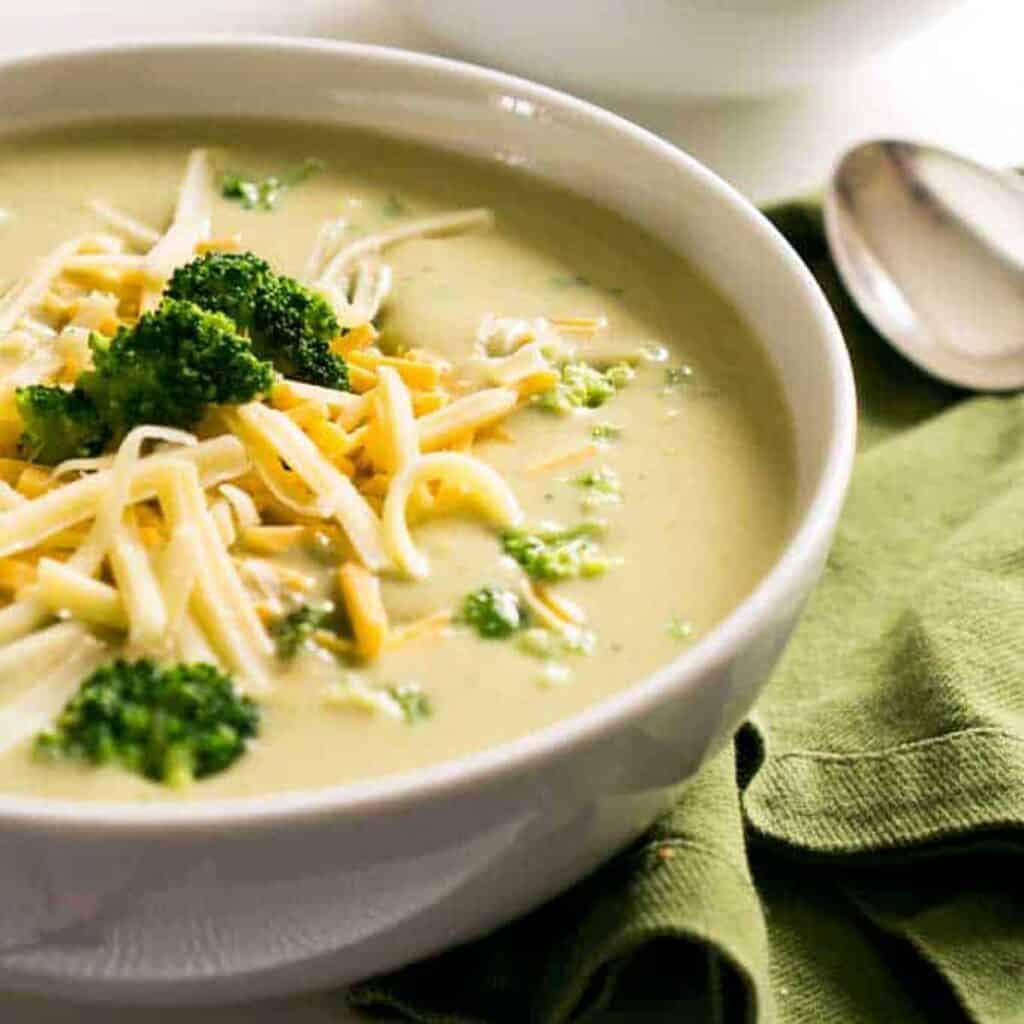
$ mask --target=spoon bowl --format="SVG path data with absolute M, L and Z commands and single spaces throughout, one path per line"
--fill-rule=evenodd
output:
M 1024 187 L 1015 175 L 993 169 L 939 148 L 902 141 L 875 141 L 858 146 L 844 155 L 834 172 L 824 202 L 826 236 L 840 276 L 862 313 L 883 336 L 920 368 L 946 382 L 975 390 L 1002 391 L 1024 388 Z

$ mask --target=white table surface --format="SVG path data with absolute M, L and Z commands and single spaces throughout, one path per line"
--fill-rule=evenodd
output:
M 767 100 L 705 102 L 675 105 L 617 103 L 618 110 L 679 144 L 754 199 L 760 201 L 816 188 L 846 145 L 863 138 L 882 135 L 911 137 L 941 143 L 994 163 L 1024 163 L 1024 62 L 1020 57 L 1020 41 L 1024 34 L 1024 5 L 1018 0 L 968 0 L 963 7 L 922 35 L 856 73 L 800 93 Z M 34 0 L 30 5 L 0 0 L 0 53 L 39 49 L 103 38 L 239 31 L 329 36 L 445 53 L 443 46 L 405 18 L 399 0 L 176 0 L 171 4 L 140 3 L 136 0 Z M 177 1024 L 355 1024 L 363 1019 L 342 1008 L 337 994 L 229 1009 L 137 1011 L 83 1008 L 0 993 L 0 1020 L 16 1024 Z

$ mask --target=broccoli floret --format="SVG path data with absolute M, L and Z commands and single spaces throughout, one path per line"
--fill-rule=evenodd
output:
M 532 627 L 519 634 L 517 645 L 522 652 L 549 662 L 553 662 L 569 655 L 589 656 L 594 653 L 596 646 L 596 636 L 591 630 L 573 627 L 557 631 L 542 627 Z
M 672 638 L 681 641 L 687 640 L 693 637 L 695 630 L 693 622 L 674 615 L 666 624 L 666 630 Z
M 104 423 L 92 401 L 81 391 L 41 385 L 34 385 L 17 389 L 16 406 L 24 426 L 20 446 L 26 458 L 46 464 L 54 464 L 72 458 L 93 456 L 101 452 L 110 434 L 109 427 Z
M 279 175 L 269 175 L 261 179 L 256 179 L 237 172 L 225 172 L 221 178 L 221 193 L 223 197 L 240 201 L 244 209 L 270 211 L 274 210 L 281 196 L 290 188 L 300 183 L 313 174 L 323 169 L 323 162 L 315 158 L 308 158 L 299 165 Z
M 616 562 L 603 553 L 593 539 L 603 532 L 600 524 L 584 523 L 568 529 L 547 528 L 531 532 L 524 530 L 508 530 L 502 536 L 503 550 L 511 557 L 533 578 L 550 581 L 601 575 Z
M 397 704 L 400 709 L 407 724 L 414 725 L 430 717 L 433 713 L 433 707 L 429 697 L 420 687 L 414 684 L 403 684 L 388 687 L 386 692 Z
M 253 253 L 211 252 L 195 259 L 174 271 L 165 293 L 167 297 L 190 301 L 209 311 L 223 313 L 232 319 L 239 330 L 247 332 L 252 330 L 255 313 L 256 297 L 274 275 L 269 265 Z
M 623 362 L 619 362 L 607 367 L 603 372 L 606 379 L 616 390 L 620 390 L 626 386 L 636 375 L 635 369 L 627 363 Z
M 329 601 L 321 605 L 304 605 L 275 622 L 270 631 L 275 640 L 278 656 L 283 660 L 291 660 L 305 646 L 315 631 L 328 625 L 334 608 Z
M 94 454 L 139 423 L 194 428 L 208 404 L 237 404 L 247 402 L 268 391 L 273 383 L 273 366 L 256 357 L 248 341 L 237 333 L 231 320 L 186 301 L 166 299 L 156 311 L 143 315 L 133 328 L 121 328 L 112 339 L 94 333 L 89 339 L 95 368 L 80 375 L 73 390 L 38 386 L 21 389 L 16 400 L 25 428 L 20 444 L 27 455 L 45 464 L 71 457 Z
M 685 365 L 665 368 L 665 387 L 668 389 L 679 388 L 685 385 L 692 383 L 694 376 L 694 372 L 691 366 Z
M 585 509 L 592 509 L 621 502 L 622 498 L 621 482 L 619 476 L 611 467 L 603 466 L 598 469 L 590 471 L 577 477 L 572 480 L 573 485 L 585 492 L 581 503 Z
M 564 413 L 580 408 L 594 409 L 603 405 L 635 375 L 635 371 L 625 363 L 615 364 L 602 371 L 582 362 L 568 362 L 561 367 L 559 382 L 551 389 L 537 396 L 537 402 L 542 408 Z
M 206 309 L 230 315 L 240 330 L 248 332 L 257 355 L 272 361 L 279 371 L 296 379 L 340 390 L 349 390 L 347 367 L 343 359 L 331 350 L 330 341 L 341 332 L 328 301 L 292 278 L 274 274 L 264 261 L 250 253 L 208 253 L 174 272 L 167 291 L 169 297 L 189 300 Z
M 269 390 L 273 381 L 272 365 L 257 358 L 247 340 L 238 334 L 232 321 L 225 316 L 205 310 L 190 302 L 166 299 L 155 312 L 144 314 L 132 328 L 121 328 L 111 340 L 96 334 L 89 339 L 95 368 L 79 376 L 76 386 L 93 401 L 101 417 L 116 436 L 139 424 L 159 424 L 187 428 L 195 426 L 208 404 L 244 404 Z
M 261 712 L 254 702 L 237 692 L 230 678 L 211 665 L 200 663 L 163 668 L 146 659 L 133 662 L 118 661 L 93 672 L 63 709 L 51 731 L 38 735 L 35 749 L 43 756 L 72 758 L 98 764 L 113 763 L 158 782 L 178 787 L 227 769 L 245 752 L 247 741 L 258 733 Z
M 610 444 L 619 438 L 622 433 L 622 428 L 614 424 L 603 422 L 595 425 L 591 430 L 591 436 L 593 440 L 603 444 Z
M 471 593 L 465 598 L 462 606 L 460 618 L 462 622 L 472 627 L 481 637 L 493 639 L 503 639 L 525 627 L 526 617 L 519 598 L 513 591 L 497 586 L 484 586 Z
M 282 373 L 299 380 L 343 391 L 350 390 L 347 366 L 343 359 L 331 350 L 330 342 L 341 331 L 329 303 L 323 298 L 289 277 L 276 276 L 258 293 L 252 330 L 253 344 L 257 351 L 271 359 Z

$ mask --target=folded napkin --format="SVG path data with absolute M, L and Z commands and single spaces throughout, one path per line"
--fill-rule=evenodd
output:
M 859 1024 L 974 1021 L 983 1024 L 1024 1023 L 1024 401 L 1020 398 L 971 398 L 924 376 L 886 345 L 850 305 L 828 255 L 816 206 L 790 203 L 769 212 L 825 289 L 839 317 L 855 364 L 861 416 L 861 448 L 848 501 L 826 574 L 781 665 L 738 740 L 685 789 L 676 809 L 635 846 L 547 906 L 477 942 L 354 988 L 350 1001 L 435 1024 L 545 1024 L 582 1019 Z

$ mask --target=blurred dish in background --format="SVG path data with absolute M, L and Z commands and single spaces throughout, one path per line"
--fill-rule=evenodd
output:
M 520 0 L 513 4 L 482 4 L 474 0 L 404 0 L 425 26 L 445 41 L 478 60 L 582 92 L 645 98 L 755 94 L 799 86 L 842 70 L 892 47 L 956 5 L 957 0 L 634 0 Z

